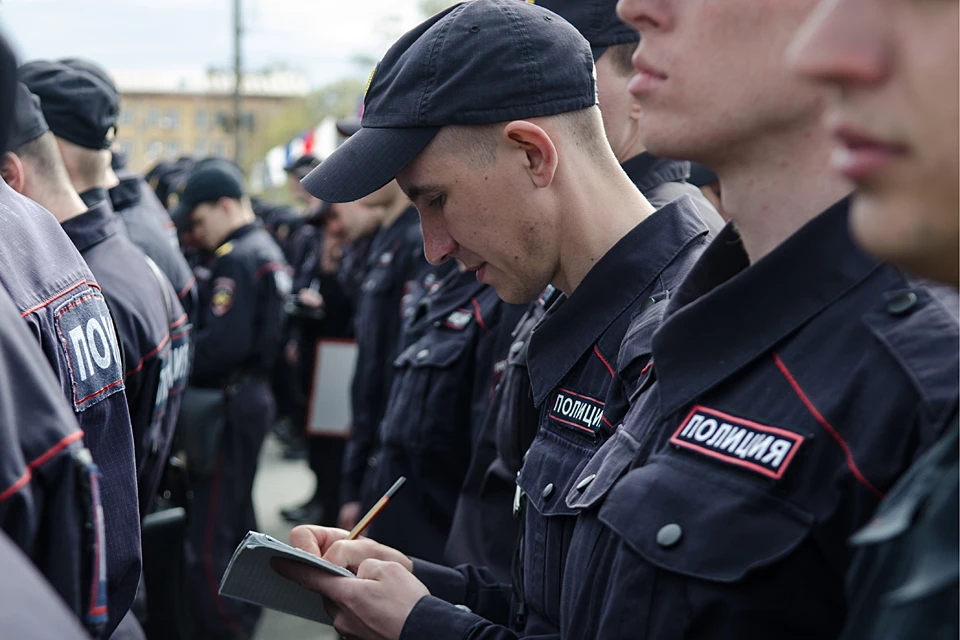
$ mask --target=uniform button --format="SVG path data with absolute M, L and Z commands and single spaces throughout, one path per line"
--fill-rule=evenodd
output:
M 555 490 L 554 484 L 550 483 L 545 486 L 542 492 L 542 498 L 545 500 L 549 499 L 553 494 Z
M 681 527 L 676 524 L 668 524 L 661 528 L 657 535 L 657 543 L 661 546 L 668 549 L 677 545 L 681 539 L 683 534 Z
M 510 352 L 511 355 L 515 355 L 520 352 L 524 345 L 524 341 L 516 341 L 511 345 Z
M 430 354 L 430 351 L 427 349 L 423 349 L 417 353 L 416 357 L 418 361 L 422 361 L 426 359 Z
M 889 313 L 895 316 L 900 316 L 905 315 L 915 307 L 918 301 L 917 295 L 913 292 L 904 292 L 896 295 L 889 301 L 887 309 Z
M 591 474 L 582 480 L 576 485 L 576 489 L 582 493 L 596 478 L 596 474 Z

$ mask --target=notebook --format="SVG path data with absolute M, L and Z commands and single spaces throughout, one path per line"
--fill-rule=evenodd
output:
M 292 547 L 265 534 L 251 531 L 245 537 L 234 553 L 222 579 L 219 591 L 221 595 L 241 600 L 331 626 L 332 620 L 324 609 L 322 595 L 307 589 L 277 574 L 270 565 L 271 558 L 282 558 L 305 563 L 347 578 L 357 577 L 348 570 L 325 561 L 307 552 Z

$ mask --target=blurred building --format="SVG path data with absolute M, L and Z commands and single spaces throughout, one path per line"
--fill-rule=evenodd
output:
M 143 172 L 161 160 L 172 160 L 184 155 L 234 158 L 233 107 L 234 75 L 227 71 L 160 70 L 130 71 L 117 70 L 111 73 L 121 93 L 121 112 L 117 129 L 117 142 L 127 154 L 130 169 Z M 309 88 L 306 78 L 298 73 L 286 70 L 246 74 L 242 82 L 242 149 L 245 165 L 252 163 L 251 150 L 265 147 L 269 120 L 280 117 L 306 100 Z

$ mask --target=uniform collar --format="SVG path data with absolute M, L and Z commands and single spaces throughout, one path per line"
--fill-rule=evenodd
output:
M 403 236 L 411 225 L 418 224 L 418 215 L 417 211 L 413 206 L 406 210 L 388 227 L 380 227 L 374 236 L 368 256 L 368 263 L 371 267 L 378 262 L 383 253 L 394 250 L 394 247 L 388 245 L 395 244 Z
M 690 162 L 670 160 L 657 157 L 647 152 L 643 152 L 621 164 L 622 169 L 641 192 L 646 194 L 648 191 L 668 182 L 676 182 L 684 180 L 690 176 Z
M 101 200 L 93 205 L 84 213 L 69 219 L 62 223 L 62 227 L 80 253 L 116 234 L 121 230 L 121 223 L 114 213 L 108 200 Z
M 118 185 L 109 190 L 109 197 L 112 203 L 113 207 L 116 211 L 123 211 L 137 205 L 141 201 L 142 197 L 140 178 L 134 174 L 121 179 Z
M 535 404 L 539 406 L 551 392 L 617 319 L 621 317 L 650 286 L 658 276 L 689 243 L 708 233 L 689 196 L 682 196 L 654 213 L 634 228 L 600 259 L 569 298 L 552 306 L 544 320 L 534 332 L 529 342 L 528 365 Z
M 812 220 L 773 251 L 751 266 L 734 225 L 728 225 L 707 248 L 668 304 L 664 324 L 653 338 L 653 356 L 664 416 L 705 392 L 772 348 L 870 275 L 880 264 L 856 248 L 848 229 L 849 199 L 845 199 Z
M 259 225 L 256 221 L 242 226 L 233 231 L 221 244 L 218 250 L 226 244 L 240 239 L 259 228 Z
M 112 205 L 110 201 L 109 195 L 106 189 L 100 187 L 96 187 L 79 194 L 81 199 L 87 207 L 91 207 L 100 202 L 107 201 L 110 208 L 112 211 Z

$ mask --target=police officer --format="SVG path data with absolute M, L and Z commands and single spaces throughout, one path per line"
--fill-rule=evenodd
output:
M 107 187 L 119 181 L 112 169 L 109 148 L 115 135 L 119 110 L 119 93 L 106 72 L 96 64 L 82 59 L 66 59 L 58 62 L 34 61 L 23 66 L 20 72 L 21 79 L 39 98 L 49 125 L 55 136 L 71 181 L 88 207 L 110 198 Z M 140 184 L 135 183 L 127 187 L 127 198 L 120 200 L 124 207 L 116 210 L 128 235 L 135 245 L 156 263 L 173 284 L 181 305 L 192 314 L 195 303 L 196 293 L 192 275 L 180 251 L 169 242 L 169 231 L 157 222 L 157 212 L 151 210 L 148 202 L 130 200 L 130 195 L 139 192 Z M 64 87 L 76 83 L 82 95 L 72 96 Z
M 688 155 L 717 171 L 724 212 L 735 221 L 713 242 L 668 302 L 664 322 L 653 339 L 652 366 L 640 380 L 641 392 L 614 436 L 576 477 L 577 486 L 562 497 L 568 507 L 582 509 L 572 540 L 562 587 L 562 636 L 616 638 L 825 638 L 838 636 L 847 613 L 842 578 L 849 566 L 848 537 L 866 522 L 910 462 L 943 433 L 943 416 L 956 407 L 958 354 L 957 297 L 925 287 L 860 252 L 849 232 L 848 186 L 829 170 L 830 140 L 819 126 L 827 92 L 799 81 L 781 62 L 791 37 L 808 14 L 806 3 L 786 7 L 734 1 L 716 4 L 622 0 L 619 14 L 643 33 L 631 89 L 642 103 L 645 146 L 655 153 Z M 734 68 L 751 92 L 715 79 Z M 735 119 L 721 122 L 710 116 L 719 111 Z
M 115 337 L 114 320 L 94 276 L 53 215 L 12 188 L 23 189 L 24 170 L 19 155 L 43 147 L 56 158 L 56 144 L 39 115 L 34 97 L 20 84 L 10 145 L 15 153 L 6 153 L 0 166 L 0 223 L 5 231 L 0 246 L 0 283 L 6 288 L 60 382 L 62 393 L 75 415 L 96 464 L 102 472 L 100 489 L 106 538 L 106 581 L 108 620 L 99 604 L 84 614 L 91 616 L 89 623 L 101 627 L 104 638 L 110 634 L 131 607 L 141 572 L 140 535 L 133 436 L 124 386 L 122 364 Z M 65 575 L 49 576 L 55 585 L 69 576 L 69 564 L 64 562 Z M 68 198 L 81 212 L 85 208 L 71 188 Z M 97 357 L 94 362 L 90 344 L 95 342 Z
M 260 447 L 274 417 L 274 401 L 270 390 L 269 372 L 280 350 L 283 327 L 283 299 L 291 291 L 291 279 L 280 248 L 256 222 L 240 171 L 233 164 L 220 160 L 207 160 L 197 164 L 185 182 L 175 216 L 189 216 L 194 236 L 201 248 L 214 254 L 211 294 L 201 304 L 191 385 L 224 390 L 226 421 L 212 478 L 193 478 L 195 512 L 188 526 L 188 582 L 193 598 L 198 638 L 236 637 L 250 634 L 259 616 L 259 608 L 218 596 L 218 585 L 232 553 L 248 530 L 256 529 L 251 493 Z
M 6 290 L 0 287 L 0 367 L 4 371 L 0 377 L 0 439 L 2 487 L 0 491 L 0 526 L 7 534 L 0 537 L 3 604 L 0 621 L 7 634 L 35 637 L 81 637 L 81 630 L 69 612 L 84 622 L 89 633 L 97 637 L 107 621 L 106 576 L 96 573 L 100 565 L 104 532 L 99 490 L 99 473 L 89 451 L 83 447 L 83 436 L 44 357 Z M 16 130 L 16 62 L 4 39 L 0 35 L 0 122 L 0 150 L 7 149 Z M 51 585 L 46 585 L 12 543 L 28 554 Z M 36 613 L 38 609 L 45 615 L 38 617 L 23 614 Z
M 417 302 L 401 338 L 402 349 L 394 363 L 394 376 L 389 398 L 379 430 L 378 463 L 372 473 L 372 494 L 384 494 L 400 475 L 406 477 L 408 485 L 391 499 L 391 509 L 381 514 L 368 530 L 369 536 L 404 553 L 435 562 L 441 562 L 462 485 L 489 406 L 493 373 L 493 351 L 500 322 L 515 323 L 523 306 L 502 304 L 493 288 L 478 282 L 473 272 L 457 269 L 445 276 L 436 287 Z
M 461 494 L 445 556 L 447 565 L 471 564 L 487 567 L 499 581 L 509 583 L 516 528 L 509 508 L 523 457 L 537 433 L 537 413 L 530 400 L 526 360 L 532 332 L 556 298 L 561 295 L 551 285 L 529 308 L 521 326 L 500 326 L 502 345 L 496 355 L 503 378 L 492 402 L 488 426 L 484 428 Z M 626 86 L 632 74 L 631 60 L 640 36 L 616 17 L 616 0 L 567 1 L 562 0 L 540 0 L 539 5 L 556 12 L 576 27 L 590 44 L 596 64 L 599 104 L 607 138 L 623 170 L 651 204 L 658 208 L 683 194 L 690 195 L 713 236 L 724 223 L 699 190 L 685 181 L 691 171 L 690 163 L 657 158 L 645 151 L 640 139 L 639 108 Z M 615 367 L 622 384 L 610 390 L 604 410 L 607 418 L 613 422 L 625 412 L 633 386 L 647 362 L 649 341 L 669 292 L 661 291 L 644 308 L 646 330 L 630 331 Z M 675 267 L 685 271 L 693 262 L 679 262 Z
M 36 100 L 25 100 L 18 104 L 33 111 L 23 116 L 24 121 L 33 119 L 35 136 L 13 151 L 19 162 L 10 162 L 7 171 L 18 178 L 15 183 L 18 190 L 53 213 L 93 272 L 113 313 L 119 346 L 125 367 L 124 382 L 134 436 L 140 511 L 144 515 L 150 511 L 171 446 L 182 392 L 189 372 L 191 327 L 170 283 L 129 240 L 107 199 L 100 200 L 88 209 L 74 192 L 42 113 Z M 49 112 L 56 112 L 61 100 L 83 100 L 83 79 L 68 69 L 58 76 L 71 93 L 67 96 L 50 87 L 45 87 Z M 31 63 L 20 68 L 20 75 L 32 81 L 36 67 Z M 89 336 L 86 345 L 92 356 L 96 355 L 97 344 Z M 89 135 L 92 141 L 93 131 L 84 130 L 73 137 Z M 61 131 L 73 133 L 70 125 L 61 123 Z M 80 164 L 76 170 L 82 171 L 87 168 Z M 89 83 L 90 91 L 98 90 Z M 68 84 L 66 78 L 76 78 Z
M 958 4 L 954 2 L 925 7 L 907 2 L 843 1 L 822 2 L 792 46 L 793 68 L 835 90 L 828 111 L 828 122 L 842 122 L 876 144 L 870 148 L 884 154 L 882 163 L 866 164 L 860 145 L 840 131 L 835 131 L 833 169 L 856 183 L 859 189 L 851 208 L 852 232 L 865 249 L 914 273 L 958 287 L 960 262 L 956 141 L 958 137 L 958 43 L 954 27 L 958 18 Z M 850 640 L 916 637 L 937 640 L 958 637 L 958 580 L 960 544 L 958 533 L 958 421 L 955 409 L 944 422 L 944 435 L 926 454 L 917 460 L 887 495 L 869 524 L 852 538 L 855 554 L 847 580 L 849 612 L 843 638 Z M 957 384 L 946 376 L 944 383 Z M 926 60 L 942 61 L 931 66 Z
M 381 226 L 370 246 L 356 307 L 354 330 L 358 347 L 357 365 L 351 392 L 352 430 L 345 454 L 341 494 L 343 504 L 339 520 L 341 527 L 352 528 L 359 518 L 363 507 L 370 508 L 379 497 L 369 485 L 371 465 L 376 464 L 377 428 L 383 417 L 393 375 L 393 363 L 401 330 L 401 303 L 408 282 L 418 279 L 427 266 L 423 256 L 423 245 L 415 211 L 397 184 L 392 181 L 355 202 L 337 205 L 337 210 L 344 210 L 364 219 L 380 216 Z
M 553 304 L 532 337 L 527 360 L 541 427 L 517 481 L 528 499 L 519 501 L 522 535 L 513 632 L 494 623 L 508 624 L 499 590 L 471 569 L 466 588 L 455 594 L 420 570 L 424 564 L 384 552 L 398 564 L 363 563 L 359 574 L 372 576 L 371 590 L 351 594 L 349 610 L 340 609 L 339 627 L 349 635 L 367 635 L 360 625 L 373 623 L 384 637 L 454 636 L 470 628 L 491 636 L 554 634 L 561 620 L 558 585 L 575 513 L 559 499 L 572 487 L 571 481 L 613 429 L 604 422 L 607 396 L 618 383 L 614 366 L 631 316 L 652 296 L 675 283 L 674 266 L 701 252 L 709 232 L 687 196 L 655 211 L 621 169 L 606 139 L 596 100 L 593 56 L 587 41 L 561 17 L 535 5 L 497 0 L 477 0 L 443 12 L 401 38 L 380 63 L 366 100 L 364 129 L 337 151 L 304 182 L 321 199 L 347 198 L 398 171 L 397 180 L 420 210 L 427 256 L 436 263 L 455 256 L 507 301 L 530 302 L 551 282 L 568 297 L 562 304 Z M 363 172 L 371 184 L 347 178 L 349 155 L 366 160 L 377 154 L 383 174 Z M 425 77 L 417 75 L 432 55 L 442 62 L 432 74 L 439 88 L 427 103 L 410 98 L 424 90 Z M 314 575 L 299 576 L 343 607 L 345 592 Z M 323 548 L 328 558 L 364 551 L 369 545 L 340 544 L 341 552 Z M 449 601 L 426 595 L 427 589 L 403 568 L 425 578 L 430 591 Z M 407 113 L 397 113 L 397 104 L 424 105 Z M 486 619 L 453 606 L 454 602 L 488 615 Z M 389 137 L 397 154 L 384 157 Z

